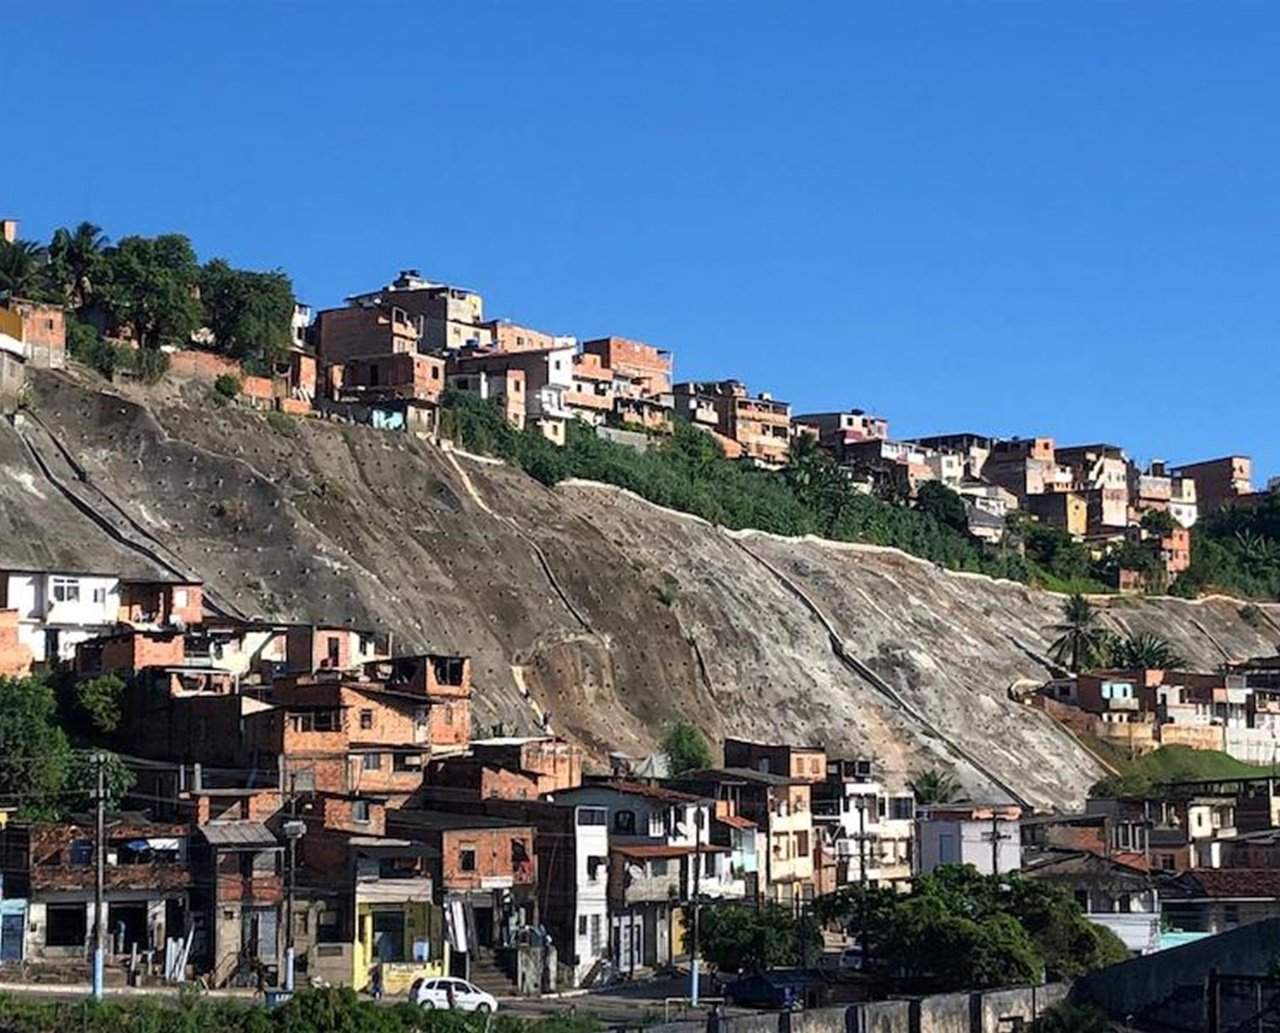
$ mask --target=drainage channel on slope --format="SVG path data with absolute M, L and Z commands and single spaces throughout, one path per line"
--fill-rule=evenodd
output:
M 924 730 L 944 744 L 1005 793 L 1018 805 L 1030 809 L 1029 803 L 1009 784 L 969 751 L 945 734 L 903 698 L 894 688 L 862 661 L 851 654 L 831 621 L 813 599 L 789 577 L 751 549 L 735 535 L 727 534 L 728 538 L 772 575 L 779 583 L 799 600 L 827 632 L 833 653 L 841 663 L 889 700 Z
M 19 437 L 37 468 L 46 481 L 80 512 L 87 517 L 116 543 L 146 558 L 178 579 L 188 579 L 190 575 L 151 547 L 130 537 L 116 524 L 101 514 L 96 508 L 74 491 L 56 475 L 29 435 L 23 429 L 15 428 Z M 55 446 L 81 482 L 107 505 L 119 513 L 134 532 L 162 547 L 160 543 L 112 499 L 92 485 L 82 467 L 77 464 L 47 426 L 29 411 L 23 415 L 33 422 Z M 237 607 L 223 599 L 206 584 L 203 598 L 210 609 L 220 616 L 240 620 L 248 619 Z

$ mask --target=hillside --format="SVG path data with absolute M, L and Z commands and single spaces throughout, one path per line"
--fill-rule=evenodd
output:
M 238 406 L 216 407 L 198 384 L 121 396 L 73 375 L 39 375 L 20 427 L 0 424 L 0 566 L 167 567 L 205 579 L 211 601 L 232 614 L 350 622 L 392 630 L 397 648 L 466 652 L 475 658 L 478 721 L 532 729 L 538 712 L 551 711 L 553 726 L 594 750 L 646 751 L 667 721 L 689 716 L 710 735 L 735 734 L 821 741 L 838 755 L 874 756 L 895 781 L 934 765 L 951 766 L 976 797 L 1019 795 L 1040 807 L 1074 804 L 1103 772 L 1042 714 L 1008 700 L 1010 684 L 1046 674 L 1040 660 L 1061 599 L 1017 584 L 953 573 L 892 551 L 723 530 L 600 485 L 569 481 L 549 490 L 514 469 L 448 452 L 405 436 L 311 420 L 268 419 Z M 1275 649 L 1280 608 L 1267 605 L 1247 623 L 1233 600 L 1115 600 L 1106 609 L 1118 630 L 1158 632 L 1191 662 L 1206 665 Z

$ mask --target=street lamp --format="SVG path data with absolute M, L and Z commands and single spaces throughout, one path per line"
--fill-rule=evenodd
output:
M 294 901 L 296 882 L 296 852 L 298 840 L 306 833 L 306 823 L 300 820 L 292 819 L 284 822 L 281 828 L 288 845 L 288 877 L 286 907 L 286 942 L 284 988 L 286 992 L 292 992 L 294 988 L 295 965 L 294 920 Z

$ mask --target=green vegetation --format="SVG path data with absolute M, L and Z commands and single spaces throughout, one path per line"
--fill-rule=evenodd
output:
M 53 688 L 41 678 L 0 678 L 0 798 L 16 801 L 20 815 L 48 820 L 85 807 L 94 790 L 97 769 L 87 751 L 75 751 L 64 728 L 72 723 L 59 716 L 58 700 Z M 106 775 L 109 803 L 114 805 L 133 782 L 131 774 L 115 754 L 106 754 Z M 90 692 L 96 703 L 100 694 Z
M 977 989 L 1054 979 L 1072 979 L 1093 969 L 1125 960 L 1129 955 L 1122 942 L 1108 929 L 1089 923 L 1066 888 L 1017 875 L 983 876 L 970 866 L 944 866 L 918 879 L 910 894 L 899 894 L 890 889 L 853 887 L 818 899 L 814 908 L 821 920 L 840 924 L 862 943 L 869 973 L 883 983 L 915 992 L 940 992 L 969 988 Z
M 124 698 L 125 683 L 114 675 L 106 675 L 81 681 L 75 685 L 75 702 L 78 713 L 90 735 L 111 736 L 118 730 Z
M 1073 673 L 1092 667 L 1102 666 L 1109 644 L 1109 633 L 1100 626 L 1098 611 L 1078 592 L 1065 601 L 1062 608 L 1063 621 L 1049 629 L 1059 635 L 1050 648 L 1049 656 L 1054 662 L 1067 667 Z
M 1231 505 L 1201 518 L 1193 531 L 1191 568 L 1179 578 L 1175 587 L 1181 594 L 1192 595 L 1215 591 L 1249 598 L 1271 600 L 1280 599 L 1280 495 L 1268 494 L 1255 503 Z
M 298 429 L 295 421 L 283 413 L 273 410 L 266 413 L 266 421 L 274 431 L 286 437 L 292 438 L 298 436 Z
M 712 523 L 734 529 L 752 528 L 784 535 L 814 534 L 837 540 L 892 546 L 948 567 L 1027 581 L 1054 577 L 1031 558 L 987 547 L 956 526 L 963 506 L 953 492 L 937 484 L 925 493 L 920 509 L 894 504 L 863 494 L 827 455 L 800 437 L 791 464 L 782 472 L 762 470 L 749 463 L 728 460 L 712 437 L 680 421 L 671 437 L 654 443 L 643 453 L 597 437 L 589 428 L 570 421 L 565 447 L 557 448 L 531 427 L 520 433 L 509 426 L 496 406 L 464 393 L 446 391 L 441 422 L 442 433 L 470 451 L 506 459 L 549 486 L 572 476 L 622 486 L 656 504 L 700 516 Z
M 660 746 L 661 751 L 667 760 L 670 774 L 674 776 L 688 772 L 707 769 L 713 765 L 712 752 L 706 739 L 693 724 L 682 720 L 672 725 L 663 737 Z
M 213 337 L 213 349 L 242 361 L 250 372 L 267 373 L 289 347 L 294 298 L 290 280 L 282 271 L 256 272 L 236 269 L 220 258 L 201 266 L 187 236 L 168 233 L 154 237 L 126 236 L 113 245 L 98 227 L 85 221 L 75 228 L 56 231 L 47 247 L 32 241 L 0 242 L 0 291 L 38 301 L 63 304 L 68 313 L 68 345 L 72 355 L 111 379 L 120 369 L 128 369 L 147 382 L 159 380 L 169 365 L 161 348 L 187 348 L 195 331 L 207 326 Z M 137 350 L 106 344 L 105 338 L 126 337 L 137 345 Z
M 823 941 L 820 928 L 811 916 L 798 917 L 789 910 L 775 905 L 756 908 L 730 904 L 699 908 L 699 941 L 702 955 L 708 963 L 724 971 L 747 973 L 764 971 L 771 968 L 812 964 L 821 953 Z M 690 949 L 692 918 L 686 917 L 685 948 Z
M 285 1004 L 271 1010 L 243 1003 L 211 1000 L 194 993 L 182 996 L 176 1003 L 158 996 L 103 1002 L 50 1002 L 0 995 L 0 1028 L 7 1033 L 51 1033 L 58 1030 L 73 1030 L 77 1033 L 114 1033 L 125 1030 L 153 1033 L 355 1033 L 594 1033 L 600 1026 L 594 1020 L 564 1015 L 535 1021 L 502 1014 L 489 1018 L 448 1011 L 429 1011 L 403 1001 L 388 1008 L 358 997 L 350 988 L 301 991 Z
M 1119 636 L 1101 627 L 1098 610 L 1080 594 L 1074 594 L 1062 604 L 1062 623 L 1051 626 L 1049 630 L 1059 635 L 1050 648 L 1049 655 L 1053 661 L 1066 667 L 1073 673 L 1100 668 L 1177 670 L 1185 666 L 1185 660 L 1164 640 L 1154 634 L 1144 633 L 1125 637 Z
M 214 390 L 223 397 L 229 399 L 235 398 L 241 391 L 242 384 L 240 378 L 233 374 L 220 374 L 214 381 Z
M 1047 1009 L 1030 1027 L 1032 1033 L 1109 1033 L 1116 1029 L 1102 1012 L 1091 1006 L 1067 1001 L 1062 1001 Z
M 951 773 L 935 769 L 920 773 L 911 783 L 911 787 L 918 803 L 927 805 L 948 803 L 958 799 L 962 787 Z
M 1120 771 L 1120 775 L 1103 778 L 1091 788 L 1090 795 L 1096 797 L 1121 796 L 1140 796 L 1154 792 L 1161 784 L 1170 782 L 1255 777 L 1272 773 L 1270 768 L 1248 764 L 1220 751 L 1196 749 L 1185 745 L 1168 745 L 1135 757 L 1128 757 L 1120 747 L 1091 738 L 1089 746 Z

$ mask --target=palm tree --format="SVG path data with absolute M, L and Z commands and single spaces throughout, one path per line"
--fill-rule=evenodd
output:
M 952 774 L 938 769 L 932 769 L 917 776 L 911 784 L 917 802 L 921 804 L 941 804 L 955 801 L 962 787 Z
M 1055 662 L 1066 667 L 1073 673 L 1078 673 L 1083 668 L 1094 667 L 1105 661 L 1110 635 L 1098 624 L 1098 612 L 1083 595 L 1076 593 L 1069 597 L 1062 605 L 1062 622 L 1052 626 L 1051 630 L 1058 635 L 1050 648 L 1049 655 Z
M 1141 669 L 1174 670 L 1185 667 L 1185 661 L 1173 649 L 1168 642 L 1156 635 L 1149 633 L 1143 633 L 1115 641 L 1112 662 L 1117 667 L 1136 670 Z
M 0 240 L 0 294 L 7 294 L 11 296 L 38 299 L 43 295 L 46 283 L 47 254 L 43 248 L 34 242 L 22 240 L 11 242 Z
M 74 308 L 81 309 L 88 303 L 93 290 L 93 277 L 97 272 L 103 251 L 109 242 L 101 228 L 84 220 L 72 231 L 62 227 L 55 232 L 49 249 L 51 261 L 68 303 Z

